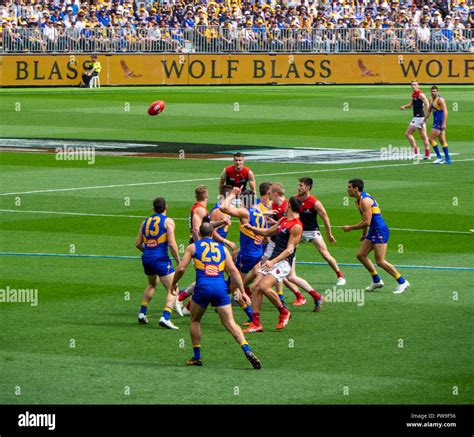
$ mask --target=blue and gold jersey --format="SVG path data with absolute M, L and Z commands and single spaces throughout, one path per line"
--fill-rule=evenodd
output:
M 228 287 L 224 276 L 224 272 L 226 264 L 226 254 L 223 244 L 215 241 L 211 238 L 205 238 L 195 242 L 195 252 L 193 257 L 194 265 L 196 272 L 196 287 L 209 287 L 214 288 L 219 287 Z
M 223 238 L 226 239 L 227 237 L 230 225 L 221 225 L 221 226 L 214 228 L 219 235 Z M 213 207 L 209 213 L 210 218 L 214 210 L 219 209 L 221 205 L 221 202 L 217 202 Z M 229 218 L 230 220 L 230 215 L 224 215 L 225 218 Z
M 269 202 L 266 204 L 261 201 L 261 198 L 258 198 L 256 204 L 257 209 L 259 209 L 261 213 L 264 213 L 271 209 L 271 201 L 267 201 Z
M 433 114 L 433 119 L 434 125 L 441 125 L 443 121 L 444 115 L 444 110 L 442 109 L 441 108 L 439 100 L 442 96 L 437 96 L 432 102 L 431 107 Z
M 386 228 L 388 229 L 388 227 L 384 220 L 382 216 L 381 211 L 377 203 L 373 197 L 369 194 L 362 191 L 360 199 L 356 200 L 356 205 L 362 215 L 361 203 L 362 199 L 367 198 L 371 199 L 373 201 L 372 210 L 372 215 L 371 222 L 369 228 L 371 230 Z
M 264 237 L 259 235 L 255 235 L 252 231 L 241 224 L 240 229 L 240 251 L 244 256 L 257 257 L 261 257 L 263 254 L 263 247 L 262 245 Z M 258 208 L 247 208 L 249 213 L 249 224 L 254 227 L 262 228 L 266 228 L 267 226 L 265 218 Z
M 168 248 L 167 231 L 165 227 L 166 216 L 162 214 L 153 214 L 144 221 L 141 231 L 143 237 L 144 247 L 144 255 L 152 255 L 157 258 L 168 258 Z

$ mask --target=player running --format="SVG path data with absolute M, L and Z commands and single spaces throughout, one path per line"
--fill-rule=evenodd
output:
M 376 263 L 388 273 L 396 279 L 399 284 L 393 294 L 400 294 L 406 291 L 410 287 L 410 283 L 402 277 L 392 264 L 385 260 L 385 258 L 390 231 L 382 216 L 381 211 L 377 203 L 373 197 L 364 191 L 364 182 L 359 179 L 353 179 L 348 181 L 347 191 L 350 197 L 356 198 L 356 205 L 362 216 L 362 221 L 355 225 L 346 225 L 342 227 L 345 232 L 349 232 L 353 230 L 362 229 L 361 245 L 357 255 L 358 260 L 363 264 L 372 276 L 372 282 L 365 290 L 370 291 L 383 287 L 384 283 L 380 278 L 372 262 L 367 255 L 374 249 Z
M 433 148 L 438 158 L 434 162 L 434 164 L 451 164 L 451 160 L 449 154 L 448 145 L 446 141 L 446 126 L 448 115 L 448 111 L 445 99 L 441 97 L 437 86 L 431 86 L 431 96 L 432 96 L 428 110 L 424 118 L 425 123 L 428 119 L 432 111 L 433 115 L 433 126 L 429 136 L 429 141 Z M 439 137 L 445 157 L 444 160 L 441 154 L 435 138 Z
M 313 186 L 313 179 L 308 177 L 299 178 L 298 193 L 297 197 L 302 201 L 302 207 L 300 211 L 300 219 L 303 225 L 303 234 L 302 241 L 307 242 L 311 242 L 331 268 L 335 271 L 338 279 L 335 285 L 342 286 L 346 284 L 346 280 L 339 267 L 335 258 L 331 255 L 321 234 L 317 220 L 318 214 L 324 222 L 327 238 L 330 243 L 336 243 L 336 240 L 332 234 L 330 220 L 328 215 L 321 201 L 311 194 L 311 190 Z
M 177 264 L 179 264 L 180 260 L 178 248 L 174 235 L 175 225 L 174 221 L 166 215 L 167 211 L 166 202 L 164 198 L 158 197 L 153 201 L 154 214 L 149 217 L 141 224 L 135 244 L 138 249 L 142 252 L 142 262 L 144 271 L 148 278 L 148 283 L 144 293 L 138 318 L 138 322 L 142 324 L 148 324 L 147 314 L 147 310 L 155 292 L 157 284 L 161 281 L 167 292 L 166 297 L 165 306 L 162 316 L 159 321 L 159 325 L 166 328 L 178 330 L 179 328 L 172 323 L 170 319 L 176 295 L 172 286 L 174 271 L 168 252 L 168 247 Z
M 263 328 L 260 319 L 260 312 L 264 295 L 268 298 L 273 305 L 277 308 L 280 314 L 277 326 L 277 330 L 281 330 L 285 328 L 289 321 L 291 314 L 281 301 L 278 295 L 273 289 L 275 285 L 283 280 L 291 271 L 291 266 L 299 243 L 303 232 L 303 226 L 299 218 L 299 211 L 301 207 L 301 202 L 296 196 L 292 196 L 287 203 L 286 216 L 281 219 L 277 224 L 268 229 L 255 228 L 249 224 L 245 226 L 254 233 L 265 236 L 276 235 L 275 246 L 269 259 L 262 263 L 256 279 L 252 294 L 253 321 L 244 332 L 262 332 Z
M 224 270 L 228 273 L 238 290 L 243 289 L 242 280 L 233 262 L 230 254 L 223 244 L 212 239 L 213 227 L 208 223 L 204 223 L 200 226 L 199 233 L 200 239 L 188 246 L 182 260 L 177 269 L 172 285 L 174 288 L 182 277 L 188 265 L 193 259 L 196 272 L 196 282 L 195 291 L 191 303 L 191 316 L 190 331 L 194 353 L 192 358 L 187 361 L 187 365 L 202 366 L 201 353 L 201 320 L 209 304 L 215 307 L 220 317 L 221 322 L 239 344 L 246 357 L 255 369 L 261 369 L 261 362 L 252 352 L 240 328 L 234 320 L 228 292 L 228 286 L 223 274 Z
M 429 103 L 424 93 L 419 89 L 419 85 L 417 81 L 411 81 L 412 95 L 412 100 L 409 104 L 403 105 L 399 108 L 403 111 L 408 108 L 413 108 L 413 117 L 405 133 L 405 135 L 411 145 L 414 154 L 413 159 L 421 159 L 422 157 L 417 146 L 413 134 L 417 129 L 425 146 L 425 153 L 424 160 L 430 160 L 430 146 L 427 135 L 426 129 L 424 108 L 429 108 Z
M 223 185 L 229 185 L 233 187 L 241 188 L 242 192 L 247 189 L 247 182 L 251 191 L 256 192 L 256 182 L 254 174 L 249 168 L 244 165 L 245 161 L 245 157 L 242 153 L 238 152 L 233 155 L 233 165 L 227 167 L 222 171 L 219 183 L 219 191 L 220 193 Z

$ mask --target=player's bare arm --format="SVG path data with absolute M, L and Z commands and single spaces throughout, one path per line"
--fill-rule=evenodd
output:
M 255 193 L 257 193 L 256 180 L 254 173 L 250 170 L 248 176 L 249 186 L 251 190 Z
M 332 233 L 331 225 L 329 217 L 322 203 L 318 200 L 313 207 L 314 209 L 324 222 L 326 233 L 328 240 L 331 243 L 336 243 L 336 239 L 334 237 Z
M 223 237 L 216 231 L 214 231 L 212 235 L 212 238 L 213 240 L 229 246 L 233 251 L 237 249 L 237 247 L 235 243 Z
M 448 110 L 445 99 L 444 98 L 440 98 L 438 99 L 440 107 L 443 112 L 443 118 L 442 129 L 445 130 L 447 125 L 448 111 Z
M 195 209 L 192 219 L 192 237 L 194 241 L 200 240 L 199 239 L 199 228 L 201 225 L 206 215 L 206 211 L 204 207 L 200 207 Z
M 230 225 L 230 219 L 223 214 L 220 210 L 221 209 L 215 209 L 212 213 L 210 217 L 210 223 L 213 227 L 214 228 L 218 228 L 218 227 Z M 217 232 L 214 232 L 212 238 L 216 241 L 218 241 L 226 244 L 231 242 L 222 238 Z
M 169 248 L 171 253 L 177 264 L 181 263 L 180 262 L 180 257 L 178 247 L 175 236 L 175 221 L 168 217 L 165 222 L 165 226 L 167 233 L 167 239 Z
M 247 208 L 237 208 L 232 205 L 232 201 L 241 193 L 241 189 L 237 187 L 234 187 L 231 192 L 223 201 L 220 207 L 220 211 L 226 214 L 245 220 L 249 220 L 249 214 Z
M 142 232 L 142 228 L 144 223 L 143 221 L 141 225 L 140 225 L 137 237 L 135 243 L 136 248 L 142 252 L 144 252 L 144 242 Z
M 432 111 L 432 105 L 433 99 L 431 99 L 428 105 L 427 110 L 425 116 L 423 120 L 423 123 L 427 123 L 426 122 L 429 118 Z
M 348 232 L 359 229 L 364 229 L 370 226 L 372 215 L 372 209 L 373 201 L 369 198 L 365 198 L 361 200 L 362 220 L 358 224 L 352 225 L 346 225 L 342 227 L 344 232 Z
M 239 299 L 243 290 L 244 290 L 244 285 L 240 273 L 235 265 L 231 255 L 226 247 L 225 249 L 226 259 L 226 265 L 225 270 L 230 277 L 232 282 L 236 285 L 236 291 L 234 294 L 235 299 Z
M 294 252 L 301 239 L 303 228 L 299 225 L 294 225 L 290 231 L 290 235 L 287 247 L 282 253 L 273 259 L 265 261 L 264 266 L 269 269 L 272 269 L 274 266 L 276 264 L 282 260 L 285 259 Z
M 412 108 L 413 105 L 411 101 L 409 104 L 403 105 L 399 108 L 402 110 L 402 111 L 406 109 Z
M 260 228 L 252 226 L 249 224 L 244 224 L 245 227 L 251 230 L 254 234 L 263 236 L 268 237 L 275 235 L 277 233 L 279 225 L 278 221 L 276 224 L 269 228 Z
M 223 185 L 224 186 L 226 181 L 226 177 L 227 177 L 225 169 L 224 169 L 221 174 L 220 177 L 218 190 L 219 194 L 222 190 Z
M 421 92 L 420 97 L 423 103 L 425 108 L 429 108 L 429 103 L 428 99 L 424 93 L 422 93 Z
M 181 261 L 177 267 L 173 278 L 172 289 L 176 289 L 177 285 L 177 284 L 184 274 L 188 265 L 189 265 L 195 252 L 195 246 L 194 244 L 190 244 L 186 249 L 185 253 Z

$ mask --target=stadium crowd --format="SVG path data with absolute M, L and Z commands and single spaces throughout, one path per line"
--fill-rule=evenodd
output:
M 125 0 L 100 1 L 60 0 L 7 0 L 0 12 L 1 34 L 3 38 L 3 50 L 26 52 L 130 51 L 205 52 L 236 51 L 314 51 L 337 52 L 366 51 L 469 51 L 474 48 L 472 30 L 474 11 L 473 2 L 440 0 L 431 1 L 395 0 L 356 0 L 351 3 L 344 0 L 323 1 L 301 0 L 272 0 L 244 2 L 232 1 L 181 0 L 157 2 Z

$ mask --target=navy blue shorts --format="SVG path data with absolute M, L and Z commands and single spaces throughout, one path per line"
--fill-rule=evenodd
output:
M 238 270 L 242 273 L 247 273 L 253 269 L 255 265 L 257 265 L 260 261 L 262 256 L 248 256 L 242 255 L 242 254 L 241 250 L 238 254 L 236 261 L 236 266 Z
M 370 241 L 374 244 L 385 244 L 389 241 L 390 232 L 388 228 L 379 228 L 377 229 L 372 229 L 374 230 L 369 229 L 369 231 L 365 238 L 366 239 Z
M 210 303 L 214 307 L 229 305 L 231 302 L 228 292 L 227 287 L 218 286 L 218 287 L 213 286 L 203 287 L 196 286 L 192 298 L 192 300 L 203 308 L 207 308 Z
M 170 258 L 166 258 L 144 257 L 142 255 L 142 262 L 145 274 L 148 275 L 157 275 L 160 277 L 170 275 L 168 274 L 174 273 L 174 269 Z
M 433 125 L 433 127 L 431 128 L 441 131 L 445 130 L 442 127 L 442 121 L 440 122 L 434 122 Z

